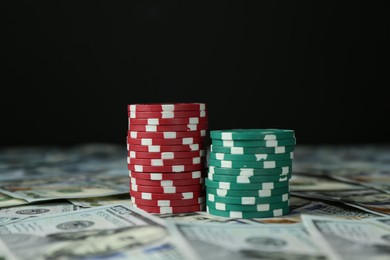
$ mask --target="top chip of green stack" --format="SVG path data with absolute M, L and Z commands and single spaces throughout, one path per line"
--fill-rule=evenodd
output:
M 229 130 L 214 130 L 210 131 L 210 136 L 212 139 L 229 140 L 269 140 L 288 139 L 295 138 L 295 134 L 294 130 L 286 129 L 233 129 Z

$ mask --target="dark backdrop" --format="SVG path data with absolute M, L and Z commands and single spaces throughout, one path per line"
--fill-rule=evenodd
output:
M 124 143 L 127 127 L 127 104 L 158 102 L 204 102 L 208 105 L 210 129 L 251 128 L 282 128 L 295 129 L 298 143 L 379 143 L 390 142 L 388 127 L 389 97 L 381 91 L 389 87 L 389 8 L 385 1 L 340 1 L 319 3 L 315 1 L 255 1 L 257 5 L 251 5 L 246 1 L 200 1 L 27 1 L 23 2 L 5 1 L 1 2 L 1 56 L 3 67 L 1 71 L 1 145 L 40 145 L 46 144 L 67 145 L 89 142 L 109 142 Z

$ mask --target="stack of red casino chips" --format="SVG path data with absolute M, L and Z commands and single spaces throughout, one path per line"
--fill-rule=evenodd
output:
M 149 104 L 128 104 L 128 114 L 129 122 L 128 126 L 127 143 L 128 155 L 127 159 L 130 179 L 130 194 L 133 205 L 147 212 L 162 214 L 169 213 L 174 214 L 200 211 L 204 211 L 205 194 L 204 178 L 207 166 L 206 162 L 208 119 L 205 103 L 183 103 L 161 104 L 151 103 Z

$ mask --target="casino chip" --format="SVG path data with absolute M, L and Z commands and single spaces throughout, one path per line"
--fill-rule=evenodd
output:
M 206 205 L 204 180 L 207 173 L 207 143 L 208 119 L 206 103 L 179 103 L 163 104 L 152 103 L 148 104 L 128 104 L 128 130 L 126 138 L 127 151 L 127 161 L 129 172 L 129 191 L 133 205 L 147 212 L 155 214 L 172 213 L 186 213 L 204 210 Z
M 292 172 L 293 154 L 296 142 L 294 130 L 284 129 L 234 129 L 230 130 L 210 130 L 211 143 L 210 152 L 208 156 L 208 174 L 205 181 L 206 191 L 206 209 L 209 214 L 223 217 L 236 218 L 265 218 L 281 216 L 286 214 L 290 211 L 289 204 L 290 193 L 289 182 Z

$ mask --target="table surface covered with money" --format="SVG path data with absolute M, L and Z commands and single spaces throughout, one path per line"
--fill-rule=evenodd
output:
M 209 215 L 205 211 L 179 214 L 150 214 L 132 206 L 129 194 L 129 178 L 126 162 L 126 146 L 107 144 L 87 144 L 73 147 L 9 147 L 0 150 L 0 259 L 300 259 L 390 259 L 390 145 L 297 145 L 294 152 L 293 171 L 290 181 L 290 213 L 281 217 L 254 219 L 225 218 Z

